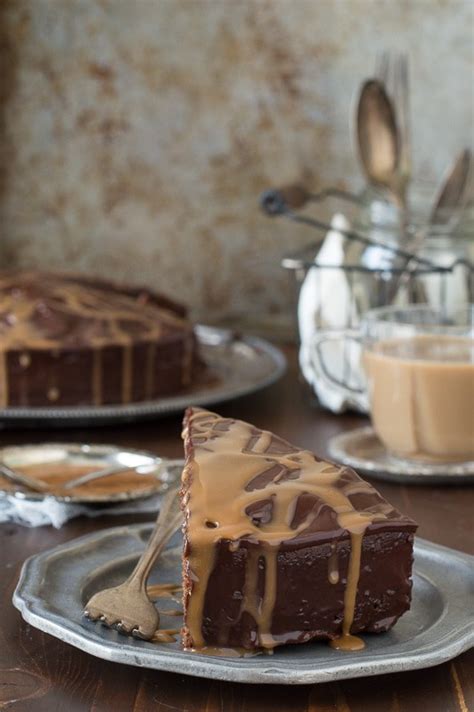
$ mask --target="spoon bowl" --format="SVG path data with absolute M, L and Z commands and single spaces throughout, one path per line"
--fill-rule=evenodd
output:
M 357 128 L 357 140 L 360 158 L 364 172 L 370 183 L 388 190 L 399 206 L 403 207 L 405 202 L 404 192 L 397 175 L 400 153 L 400 144 L 394 108 L 382 82 L 376 79 L 370 79 L 363 83 L 359 97 L 356 122 Z

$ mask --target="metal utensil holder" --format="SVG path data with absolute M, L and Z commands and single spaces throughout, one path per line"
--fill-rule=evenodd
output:
M 456 277 L 456 270 L 462 270 L 462 278 L 467 286 L 468 301 L 474 301 L 474 267 L 468 260 L 460 259 L 447 266 L 441 266 L 402 247 L 378 242 L 356 230 L 341 230 L 318 218 L 301 211 L 310 203 L 322 203 L 329 198 L 336 198 L 355 205 L 361 204 L 357 196 L 335 188 L 328 188 L 320 193 L 310 194 L 302 186 L 291 186 L 286 188 L 266 191 L 261 198 L 261 207 L 268 216 L 285 218 L 312 228 L 322 235 L 321 239 L 283 257 L 281 264 L 291 274 L 294 287 L 295 303 L 299 304 L 301 286 L 311 271 L 316 271 L 317 279 L 313 280 L 311 315 L 314 330 L 337 331 L 357 328 L 360 318 L 366 310 L 394 303 L 402 305 L 408 304 L 427 303 L 438 309 L 448 312 L 448 281 Z M 339 264 L 325 264 L 315 260 L 323 239 L 331 231 L 335 231 L 349 240 L 388 251 L 394 258 L 394 265 L 372 268 L 359 262 Z M 358 361 L 351 352 L 355 345 L 346 341 L 341 343 L 342 354 L 339 372 L 332 376 L 360 388 L 361 376 L 353 366 Z M 345 406 L 363 410 L 356 401 Z
M 364 275 L 364 279 L 373 283 L 376 296 L 374 306 L 385 306 L 390 303 L 393 280 L 399 282 L 402 276 L 409 303 L 420 303 L 418 281 L 430 275 L 437 279 L 437 301 L 440 308 L 446 307 L 446 281 L 459 266 L 465 270 L 468 289 L 469 301 L 474 301 L 474 266 L 468 259 L 457 259 L 448 266 L 441 266 L 403 247 L 378 242 L 357 230 L 336 229 L 342 236 L 366 246 L 375 246 L 395 256 L 401 264 L 388 267 L 369 267 L 359 263 L 336 265 L 326 265 L 315 262 L 315 256 L 325 235 L 332 230 L 334 226 L 317 217 L 302 213 L 302 209 L 310 203 L 322 204 L 331 197 L 355 205 L 361 205 L 361 199 L 354 194 L 334 187 L 329 187 L 318 193 L 310 193 L 302 186 L 296 184 L 280 189 L 271 189 L 262 194 L 260 202 L 263 210 L 269 217 L 283 217 L 291 221 L 311 227 L 322 235 L 321 241 L 311 243 L 299 250 L 288 254 L 281 261 L 282 267 L 293 273 L 297 287 L 301 285 L 309 270 L 341 270 L 346 275 L 350 293 L 354 298 L 355 275 Z

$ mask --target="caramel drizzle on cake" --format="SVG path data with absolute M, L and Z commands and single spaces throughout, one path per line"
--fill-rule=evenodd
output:
M 367 528 L 372 522 L 386 520 L 395 510 L 379 496 L 370 510 L 358 511 L 351 502 L 351 495 L 363 493 L 377 494 L 373 488 L 354 474 L 348 482 L 343 476 L 348 470 L 318 459 L 313 453 L 296 448 L 266 431 L 261 431 L 242 421 L 226 419 L 203 410 L 193 409 L 189 414 L 183 436 L 191 446 L 183 473 L 183 504 L 186 522 L 192 592 L 187 598 L 186 624 L 196 650 L 205 647 L 202 629 L 205 599 L 209 578 L 213 570 L 217 543 L 224 539 L 237 549 L 241 538 L 258 543 L 259 549 L 248 549 L 241 615 L 245 610 L 252 615 L 257 625 L 259 647 L 272 649 L 276 644 L 271 635 L 272 616 L 276 597 L 277 561 L 279 545 L 296 537 L 309 527 L 318 514 L 314 509 L 299 523 L 295 517 L 300 496 L 308 493 L 313 494 L 334 511 L 340 528 L 349 532 L 351 543 L 350 559 L 344 601 L 344 616 L 341 636 L 330 644 L 337 648 L 356 649 L 363 647 L 363 641 L 350 634 L 355 608 L 360 569 L 362 539 Z M 338 582 L 337 551 L 334 547 L 329 562 L 328 578 L 333 583 Z M 257 594 L 259 561 L 263 556 L 265 581 L 263 601 Z M 252 511 L 259 506 L 264 513 L 257 522 L 252 517 Z
M 182 368 L 182 386 L 190 382 L 194 339 L 192 327 L 187 320 L 154 302 L 149 303 L 112 286 L 108 288 L 80 278 L 30 271 L 0 275 L 0 408 L 9 406 L 9 390 L 7 372 L 7 353 L 13 349 L 19 351 L 19 363 L 26 371 L 31 363 L 30 351 L 47 350 L 59 357 L 64 349 L 85 346 L 93 349 L 93 363 L 91 375 L 92 402 L 99 406 L 103 401 L 102 388 L 104 371 L 103 351 L 106 346 L 117 345 L 122 348 L 121 383 L 121 402 L 131 402 L 133 385 L 133 345 L 139 341 L 147 344 L 146 373 L 145 377 L 147 396 L 152 395 L 154 382 L 154 359 L 156 348 L 156 340 L 179 329 L 190 332 L 185 341 Z M 59 394 L 53 382 L 45 386 L 49 402 L 55 402 Z

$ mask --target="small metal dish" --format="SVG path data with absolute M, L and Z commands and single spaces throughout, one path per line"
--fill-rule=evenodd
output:
M 371 426 L 365 426 L 336 435 L 329 440 L 328 447 L 328 453 L 330 458 L 338 463 L 352 467 L 360 474 L 381 480 L 409 484 L 438 484 L 447 485 L 472 484 L 474 480 L 474 462 L 446 464 L 418 462 L 399 462 L 389 454 Z
M 35 492 L 7 480 L 0 475 L 0 494 L 12 496 L 19 499 L 33 501 L 41 501 L 50 496 L 60 502 L 89 504 L 123 502 L 147 497 L 164 490 L 176 479 L 179 468 L 173 467 L 175 463 L 158 457 L 149 452 L 130 449 L 123 449 L 110 445 L 83 444 L 77 443 L 45 443 L 29 445 L 5 447 L 0 449 L 0 460 L 14 470 L 25 473 L 32 477 L 39 477 L 51 485 L 51 490 L 46 492 Z M 125 467 L 124 471 L 88 483 L 68 491 L 61 488 L 68 481 L 88 471 L 104 469 L 117 465 Z M 146 467 L 147 474 L 139 474 L 135 468 Z

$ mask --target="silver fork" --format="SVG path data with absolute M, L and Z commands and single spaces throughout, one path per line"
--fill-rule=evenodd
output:
M 399 156 L 397 168 L 397 181 L 404 208 L 402 228 L 404 232 L 407 226 L 409 205 L 407 193 L 412 171 L 411 132 L 409 92 L 409 67 L 408 56 L 404 53 L 384 51 L 378 55 L 376 62 L 376 75 L 383 84 L 394 106 L 399 144 Z M 412 277 L 412 273 L 418 264 L 416 260 L 405 263 L 404 270 L 398 278 L 394 278 L 394 283 L 389 294 L 388 302 L 392 301 L 398 293 L 401 286 L 406 285 Z M 426 302 L 426 294 L 422 284 L 415 280 L 414 287 L 417 301 Z M 409 250 L 416 254 L 423 239 L 423 235 L 418 235 Z
M 150 639 L 158 629 L 160 620 L 158 611 L 149 598 L 146 589 L 146 584 L 151 568 L 166 544 L 182 522 L 182 514 L 179 508 L 178 489 L 174 488 L 168 492 L 164 499 L 154 528 L 146 547 L 133 571 L 126 581 L 118 586 L 106 589 L 93 595 L 86 605 L 84 611 L 84 615 L 94 621 L 98 620 L 106 626 L 117 628 L 120 632 L 144 639 Z
M 406 195 L 407 186 L 410 180 L 412 167 L 411 154 L 410 104 L 409 99 L 409 67 L 408 58 L 405 53 L 391 53 L 385 50 L 376 59 L 376 75 L 384 85 L 395 107 L 397 128 L 400 145 L 400 153 L 398 167 L 398 177 L 403 195 Z

